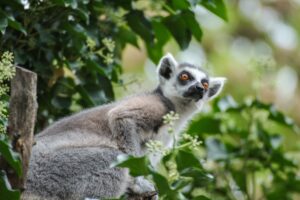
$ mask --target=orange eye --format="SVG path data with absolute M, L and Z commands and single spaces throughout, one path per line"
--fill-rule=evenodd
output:
M 184 73 L 180 75 L 180 79 L 184 81 L 189 80 L 189 75 L 185 73 Z
M 207 82 L 206 82 L 202 83 L 202 84 L 205 90 L 206 89 L 207 90 L 209 86 Z

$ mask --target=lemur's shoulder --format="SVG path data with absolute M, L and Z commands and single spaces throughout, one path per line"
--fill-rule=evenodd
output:
M 163 95 L 161 89 L 157 87 L 154 91 L 132 95 L 121 100 L 107 104 L 84 110 L 80 112 L 67 117 L 61 119 L 56 122 L 43 131 L 38 135 L 41 136 L 76 129 L 85 129 L 95 127 L 95 128 L 101 126 L 103 130 L 103 128 L 107 128 L 108 121 L 112 119 L 121 118 L 130 118 L 138 120 L 147 121 L 151 124 L 151 119 L 156 121 L 162 119 L 162 116 L 171 111 L 175 111 L 175 107 L 171 101 Z
M 145 118 L 149 119 L 153 118 L 154 119 L 161 119 L 163 115 L 173 110 L 174 112 L 175 108 L 172 102 L 164 96 L 159 88 L 158 88 L 154 90 L 155 91 L 135 95 L 124 99 L 117 103 L 109 110 L 108 115 L 109 118 L 114 116 L 120 118 L 130 117 L 138 119 L 140 118 L 141 119 Z

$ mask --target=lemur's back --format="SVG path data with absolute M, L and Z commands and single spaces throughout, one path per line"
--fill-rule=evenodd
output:
M 168 110 L 164 108 L 164 104 L 156 94 L 149 93 L 135 96 L 114 104 L 110 104 L 86 110 L 72 116 L 63 119 L 55 123 L 36 136 L 36 144 L 33 148 L 30 163 L 30 168 L 26 185 L 26 189 L 23 199 L 60 199 L 69 200 L 84 199 L 85 197 L 94 198 L 104 197 L 109 198 L 116 197 L 124 193 L 129 183 L 128 173 L 126 169 L 112 168 L 109 167 L 112 162 L 116 160 L 117 155 L 124 153 L 129 153 L 120 150 L 120 144 L 116 141 L 123 140 L 113 133 L 118 132 L 114 128 L 130 132 L 127 128 L 133 127 L 122 127 L 123 121 L 126 120 L 126 126 L 132 120 L 140 118 L 139 125 L 141 130 L 148 130 L 147 126 L 156 127 L 161 125 L 161 118 Z M 140 144 L 144 138 L 139 138 L 138 132 L 130 138 L 131 133 L 127 133 L 130 140 L 126 141 L 128 148 L 136 142 Z M 111 127 L 112 121 L 115 127 Z
M 107 112 L 114 105 L 106 105 L 87 110 L 61 120 L 55 123 L 39 134 L 35 138 L 36 144 L 33 148 L 30 163 L 30 169 L 28 175 L 25 194 L 23 195 L 23 199 L 34 199 L 38 200 L 51 199 L 55 200 L 58 199 L 83 199 L 86 197 L 95 198 L 101 196 L 105 196 L 110 197 L 115 191 L 109 191 L 105 188 L 112 188 L 110 184 L 114 184 L 115 190 L 120 191 L 119 195 L 124 192 L 126 188 L 126 184 L 120 184 L 120 180 L 127 176 L 126 171 L 118 169 L 110 169 L 109 165 L 121 152 L 117 150 L 116 145 L 109 137 L 111 137 L 110 129 L 108 128 L 107 117 Z M 105 174 L 113 174 L 110 176 L 105 176 Z
M 81 200 L 87 198 L 98 198 L 105 197 L 110 198 L 118 196 L 124 193 L 127 187 L 127 183 L 123 181 L 128 179 L 128 175 L 127 170 L 115 168 L 110 168 L 110 163 L 115 160 L 118 154 L 122 153 L 115 148 L 105 147 L 72 147 L 58 149 L 50 153 L 40 153 L 34 152 L 31 159 L 30 168 L 26 185 L 26 189 L 23 195 L 23 199 L 38 200 Z

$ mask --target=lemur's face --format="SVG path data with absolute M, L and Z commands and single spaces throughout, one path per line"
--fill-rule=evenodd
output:
M 193 101 L 197 102 L 200 100 L 208 100 L 218 95 L 222 88 L 225 80 L 225 78 L 219 77 L 217 78 L 209 77 L 207 73 L 203 70 L 193 65 L 186 63 L 182 63 L 178 64 L 171 54 L 168 54 L 162 58 L 159 65 L 158 72 L 160 81 L 160 85 L 164 94 L 165 95 L 170 98 L 177 98 L 189 101 Z

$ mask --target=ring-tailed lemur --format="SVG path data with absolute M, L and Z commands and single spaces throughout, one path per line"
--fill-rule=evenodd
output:
M 200 105 L 219 94 L 226 78 L 216 78 L 210 77 L 203 70 L 188 63 L 182 63 L 178 64 L 170 53 L 162 58 L 158 67 L 159 86 L 152 92 L 132 96 L 120 101 L 86 110 L 58 121 L 36 136 L 36 145 L 33 147 L 27 181 L 23 199 L 81 200 L 85 198 L 110 198 L 117 197 L 128 191 L 135 193 L 143 193 L 155 190 L 152 184 L 142 177 L 132 178 L 128 175 L 128 170 L 119 168 L 110 168 L 110 164 L 115 161 L 117 156 L 123 153 L 140 156 L 145 154 L 145 144 L 149 139 L 160 140 L 167 145 L 172 145 L 172 140 L 165 129 L 162 117 L 171 111 L 178 112 L 180 118 L 174 129 L 178 130 L 187 119 L 192 116 L 195 111 L 199 110 L 196 104 Z

